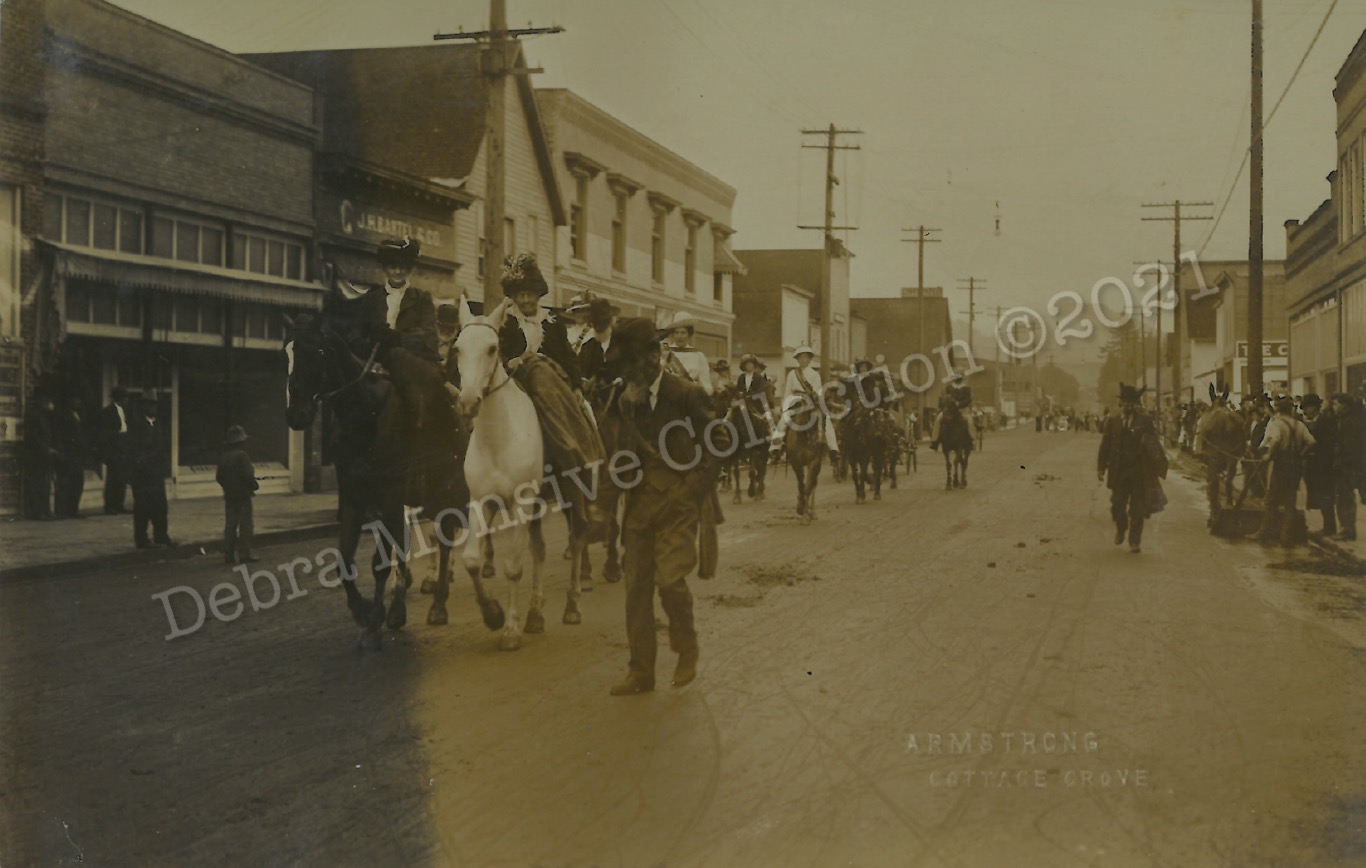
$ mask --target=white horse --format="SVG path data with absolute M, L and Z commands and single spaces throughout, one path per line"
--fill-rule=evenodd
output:
M 469 529 L 462 558 L 480 599 L 484 597 L 481 580 L 482 540 L 497 532 L 508 537 L 494 548 L 504 559 L 503 571 L 509 587 L 509 606 L 500 641 L 502 650 L 516 650 L 521 644 L 522 627 L 519 623 L 518 590 L 528 548 L 532 559 L 532 594 L 526 618 L 525 632 L 544 632 L 544 607 L 543 567 L 546 553 L 540 520 L 549 507 L 540 496 L 543 480 L 544 445 L 536 410 L 526 392 L 506 372 L 500 358 L 498 336 L 508 311 L 506 301 L 487 316 L 473 316 L 463 296 L 459 306 L 459 334 L 452 347 L 457 354 L 461 385 L 456 409 L 472 421 L 472 432 L 463 467 L 470 492 Z M 580 592 L 577 571 L 572 571 L 564 623 L 581 623 L 577 602 Z

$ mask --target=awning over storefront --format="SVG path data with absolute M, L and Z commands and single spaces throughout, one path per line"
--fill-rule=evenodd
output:
M 747 272 L 744 265 L 725 245 L 717 244 L 714 266 L 716 272 L 743 275 Z
M 297 308 L 322 309 L 325 292 L 321 285 L 232 269 L 171 261 L 42 241 L 54 251 L 54 275 L 59 278 L 74 278 L 123 286 L 147 288 L 188 295 L 202 295 L 239 301 L 262 303 Z

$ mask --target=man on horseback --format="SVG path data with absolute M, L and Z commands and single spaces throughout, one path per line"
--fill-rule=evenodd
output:
M 609 691 L 615 696 L 639 694 L 654 690 L 657 643 L 653 600 L 657 591 L 668 621 L 670 647 L 679 655 L 672 683 L 679 688 L 694 680 L 699 653 L 693 613 L 693 599 L 685 579 L 698 564 L 698 535 L 703 499 L 713 496 L 719 465 L 718 457 L 702 443 L 703 433 L 714 417 L 709 399 L 700 387 L 663 369 L 659 339 L 649 321 L 638 319 L 621 324 L 614 337 L 610 361 L 619 365 L 626 387 L 620 406 L 629 446 L 641 460 L 637 480 L 629 492 L 623 527 L 626 620 L 630 654 L 628 677 Z
M 962 372 L 955 371 L 949 379 L 945 391 L 945 398 L 952 402 L 958 409 L 961 416 L 965 419 L 972 402 L 971 388 L 965 382 Z M 937 450 L 941 442 L 942 424 L 944 413 L 940 412 L 935 418 L 930 446 L 932 450 Z
M 781 445 L 795 408 L 805 400 L 809 401 L 811 406 L 818 411 L 823 423 L 817 430 L 817 435 L 828 449 L 832 461 L 838 459 L 838 441 L 833 421 L 825 410 L 827 406 L 820 374 L 810 366 L 815 354 L 810 347 L 803 345 L 796 348 L 793 354 L 798 367 L 788 372 L 785 385 L 782 412 L 778 423 L 773 434 L 773 450 Z
M 540 306 L 540 300 L 550 291 L 533 254 L 525 253 L 506 259 L 502 281 L 507 312 L 499 336 L 499 353 L 512 377 L 523 387 L 537 410 L 548 458 L 556 475 L 583 470 L 594 476 L 600 475 L 606 457 L 602 442 L 580 392 L 582 384 L 578 358 L 570 345 L 565 323 Z M 571 484 L 559 488 L 586 520 L 589 541 L 601 540 L 606 536 L 608 520 L 597 503 L 598 488 L 594 482 L 591 498 Z

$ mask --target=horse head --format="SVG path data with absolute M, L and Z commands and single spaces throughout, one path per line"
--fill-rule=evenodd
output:
M 287 361 L 287 403 L 286 420 L 292 430 L 304 430 L 312 424 L 318 407 L 318 396 L 322 390 L 324 374 L 324 343 L 321 318 L 317 314 L 305 312 L 290 320 L 286 318 L 286 334 L 283 348 Z
M 473 419 L 477 414 L 483 398 L 506 381 L 507 375 L 503 369 L 499 352 L 499 334 L 507 315 L 507 300 L 499 305 L 487 316 L 476 316 L 471 312 L 467 299 L 462 295 L 458 307 L 459 333 L 452 345 L 461 379 L 461 391 L 457 402 L 457 410 L 468 419 Z

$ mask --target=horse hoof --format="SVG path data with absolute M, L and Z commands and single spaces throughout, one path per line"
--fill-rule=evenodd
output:
M 420 594 L 429 595 L 433 594 L 435 589 L 436 584 L 434 580 L 428 578 L 423 581 L 419 590 Z
M 504 612 L 500 604 L 495 600 L 490 600 L 487 605 L 481 607 L 482 611 L 483 620 L 487 628 L 491 630 L 497 630 L 502 628 L 505 623 L 505 617 Z
M 737 489 L 732 500 L 732 504 L 740 504 L 743 502 L 741 494 Z
M 406 624 L 406 606 L 400 605 L 392 605 L 388 612 L 386 619 L 386 627 L 392 631 L 397 631 L 402 629 Z
M 856 496 L 856 504 L 861 505 L 865 503 L 865 496 Z
M 348 605 L 356 625 L 363 628 L 367 626 L 369 622 L 369 605 L 367 601 L 360 600 Z
M 612 583 L 618 583 L 621 579 L 621 569 L 618 563 L 610 563 L 605 566 L 603 577 L 605 582 Z
M 582 617 L 580 613 L 577 609 L 566 609 L 562 619 L 563 623 L 569 625 L 579 625 L 582 621 Z
M 580 585 L 580 591 L 583 593 L 591 592 L 594 586 L 591 577 L 586 570 L 581 574 Z
M 487 563 L 482 566 L 481 575 L 482 578 L 493 578 L 496 574 L 496 568 L 493 563 Z
M 874 495 L 874 500 L 879 502 L 882 498 L 880 492 L 875 492 Z
M 811 521 L 811 516 L 802 515 L 799 523 L 803 526 L 809 525 Z
M 448 624 L 448 613 L 444 606 L 439 607 L 434 603 L 427 616 L 426 623 L 431 626 L 443 626 Z
M 573 552 L 571 547 L 567 547 L 564 552 L 563 558 L 566 560 L 571 560 L 573 557 Z
M 367 631 L 362 634 L 361 641 L 361 646 L 365 651 L 377 652 L 381 651 L 383 647 L 383 643 L 382 636 L 377 632 Z
M 500 650 L 505 651 L 515 651 L 521 649 L 521 635 L 517 633 L 506 632 L 501 635 L 499 646 Z
M 530 610 L 527 615 L 524 627 L 524 632 L 530 634 L 541 634 L 545 632 L 545 622 L 544 617 L 539 610 Z

